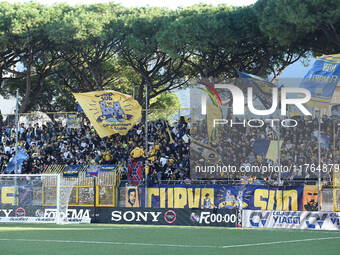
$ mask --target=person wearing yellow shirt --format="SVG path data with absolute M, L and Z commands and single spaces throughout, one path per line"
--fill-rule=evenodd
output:
M 149 155 L 148 159 L 152 162 L 154 162 L 156 158 L 156 155 L 157 151 L 155 147 L 154 147 L 150 149 L 149 152 L 148 157 Z
M 148 163 L 148 161 L 146 161 L 145 168 L 145 177 L 146 179 L 150 171 L 150 167 Z
M 145 154 L 144 149 L 137 146 L 137 147 L 134 148 L 130 153 L 131 157 L 135 159 L 136 160 L 141 160 L 144 156 L 145 158 Z
M 170 166 L 173 165 L 174 161 L 175 160 L 171 157 L 168 162 Z
M 158 151 L 160 147 L 161 146 L 157 143 L 157 145 L 156 143 L 154 147 L 156 151 Z
M 109 151 L 104 151 L 102 156 L 105 163 L 107 163 L 111 161 L 112 159 Z
M 241 180 L 241 183 L 242 185 L 247 184 L 247 179 L 246 179 L 242 177 L 240 180 Z

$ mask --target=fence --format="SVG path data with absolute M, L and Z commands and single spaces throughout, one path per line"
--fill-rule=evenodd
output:
M 117 199 L 118 189 L 120 182 L 121 170 L 119 165 L 114 171 L 99 171 L 97 177 L 90 177 L 85 173 L 89 166 L 85 165 L 79 168 L 79 172 L 77 178 L 67 178 L 74 181 L 74 184 L 71 193 L 69 201 L 69 206 L 89 206 L 108 207 L 117 206 Z M 45 169 L 44 173 L 53 173 L 62 174 L 66 168 L 66 165 L 51 165 Z M 44 185 L 45 190 L 56 190 L 56 182 L 49 182 Z M 49 201 L 45 198 L 42 200 L 44 201 L 43 206 L 49 206 L 53 205 L 53 202 Z
M 79 128 L 81 123 L 88 118 L 81 112 L 43 112 L 35 111 L 37 112 L 25 113 L 19 113 L 19 124 L 23 123 L 27 127 L 36 123 L 40 125 L 47 125 L 47 123 L 59 123 L 70 128 Z M 175 108 L 173 109 L 148 109 L 148 120 L 152 121 L 160 119 L 165 119 L 171 122 L 177 120 L 182 116 L 190 116 L 190 108 Z M 15 114 L 0 114 L 0 128 L 2 123 L 5 126 L 10 125 L 10 126 L 14 125 Z M 144 108 L 142 111 L 145 112 Z

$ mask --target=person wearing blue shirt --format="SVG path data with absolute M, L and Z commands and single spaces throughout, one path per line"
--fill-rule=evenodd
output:
M 241 197 L 240 197 L 236 195 L 235 198 L 235 199 L 237 202 L 236 207 L 240 210 L 244 209 L 243 208 L 243 203 Z
M 206 193 L 205 196 L 205 198 L 203 202 L 203 208 L 206 209 L 210 209 L 215 208 L 215 206 L 211 201 L 209 195 L 210 197 L 209 193 Z

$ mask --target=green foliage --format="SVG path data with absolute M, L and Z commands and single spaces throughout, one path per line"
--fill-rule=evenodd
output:
M 188 79 L 186 79 L 184 58 L 174 58 L 167 52 L 161 49 L 158 39 L 158 34 L 167 27 L 169 22 L 173 19 L 173 12 L 167 9 L 155 8 L 141 8 L 132 10 L 120 19 L 123 20 L 124 26 L 121 47 L 118 53 L 119 58 L 123 66 L 129 66 L 135 75 L 129 76 L 134 78 L 134 83 L 133 85 L 136 89 L 136 98 L 142 106 L 145 104 L 146 90 L 146 86 L 148 86 L 148 98 L 151 99 L 163 93 L 185 85 Z
M 270 40 L 268 36 L 262 33 L 259 28 L 256 14 L 253 6 L 235 8 L 226 6 L 212 7 L 203 4 L 179 10 L 176 20 L 170 24 L 160 35 L 160 40 L 164 48 L 176 55 L 180 52 L 189 56 L 186 60 L 191 69 L 191 74 L 200 79 L 208 79 L 211 77 L 223 79 L 235 77 L 237 69 L 247 72 L 259 75 L 266 75 L 270 73 L 278 74 L 285 67 L 301 57 L 304 52 L 297 47 L 280 46 L 276 40 Z
M 13 95 L 18 87 L 21 99 L 20 113 L 34 110 L 49 111 L 63 111 L 76 109 L 72 93 L 108 89 L 116 90 L 128 94 L 135 92 L 136 99 L 145 107 L 146 85 L 148 89 L 148 105 L 155 109 L 174 109 L 179 105 L 175 96 L 169 92 L 177 88 L 185 87 L 190 79 L 209 80 L 213 77 L 218 81 L 236 76 L 235 69 L 264 76 L 273 73 L 275 78 L 290 64 L 298 60 L 311 50 L 315 52 L 332 53 L 338 51 L 340 39 L 338 35 L 340 6 L 336 0 L 316 0 L 310 1 L 288 0 L 259 0 L 255 5 L 243 7 L 197 5 L 175 10 L 160 8 L 126 8 L 112 3 L 108 4 L 81 5 L 73 6 L 62 4 L 47 6 L 35 3 L 13 4 L 0 1 L 0 68 L 1 80 L 0 93 L 5 96 Z
M 181 107 L 180 100 L 176 94 L 169 92 L 165 93 L 163 93 L 155 97 L 150 100 L 150 110 L 149 119 L 154 120 L 161 118 L 164 119 L 169 120 L 172 116 L 178 112 Z
M 269 36 L 277 39 L 281 45 L 286 45 L 297 44 L 308 50 L 313 50 L 315 54 L 327 54 L 338 53 L 340 49 L 340 5 L 338 0 L 315 0 L 311 1 L 291 0 L 260 0 L 255 4 L 255 8 L 260 21 L 260 28 Z

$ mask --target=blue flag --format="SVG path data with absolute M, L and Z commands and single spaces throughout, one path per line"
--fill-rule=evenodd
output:
M 108 172 L 109 171 L 114 171 L 116 169 L 117 165 L 116 164 L 114 165 L 101 165 L 100 167 L 100 171 Z
M 81 172 L 82 166 L 80 165 L 67 165 L 63 172 L 63 177 L 66 178 L 77 178 L 79 174 L 80 170 Z
M 272 89 L 276 87 L 274 84 L 257 76 L 250 74 L 241 72 L 237 70 L 238 75 L 243 81 L 245 86 L 245 90 L 248 87 L 252 87 L 254 92 L 254 94 L 261 102 L 265 107 L 266 109 L 270 109 L 272 105 L 271 100 L 272 102 Z
M 77 105 L 77 110 L 79 113 L 82 112 L 82 106 L 81 108 L 80 104 Z
M 329 145 L 330 140 L 329 136 L 328 136 L 322 132 L 320 132 L 320 142 L 321 146 L 325 147 L 326 149 Z M 319 135 L 319 131 L 314 131 L 313 134 L 316 139 L 318 139 Z
M 257 138 L 253 146 L 253 152 L 256 154 L 264 156 L 266 155 L 270 144 L 270 141 L 266 139 L 258 138 Z
M 315 62 L 312 67 L 304 78 L 299 87 L 307 89 L 311 92 L 311 100 L 306 104 L 308 105 L 320 108 L 328 108 L 336 87 L 340 82 L 340 53 L 335 55 L 325 55 L 321 57 L 317 58 Z
M 29 157 L 25 150 L 19 146 L 17 154 L 17 159 L 18 173 L 21 173 L 21 167 L 25 159 L 26 161 Z M 5 173 L 8 174 L 13 173 L 15 169 L 15 157 L 16 156 L 12 157 L 8 164 L 8 165 L 5 170 Z
M 98 176 L 98 171 L 100 170 L 100 166 L 98 165 L 93 164 L 93 165 L 88 166 L 87 170 L 86 171 L 86 175 L 87 177 Z

